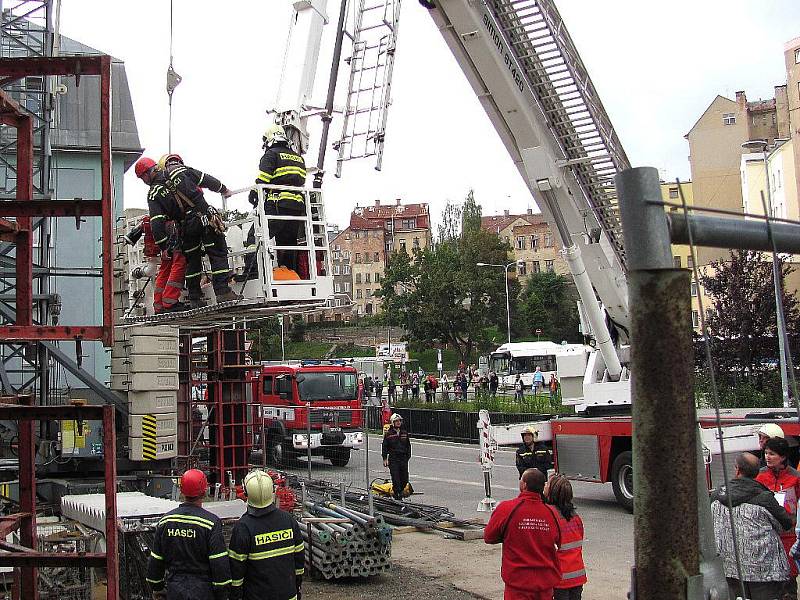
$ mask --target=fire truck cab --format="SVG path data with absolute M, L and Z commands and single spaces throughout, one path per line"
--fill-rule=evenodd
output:
M 329 361 L 265 362 L 252 380 L 252 391 L 258 413 L 253 417 L 257 427 L 261 427 L 269 462 L 275 466 L 284 466 L 300 456 L 307 456 L 309 445 L 313 456 L 323 456 L 335 466 L 345 466 L 349 462 L 352 449 L 361 449 L 364 443 L 363 416 L 356 369 L 341 362 Z

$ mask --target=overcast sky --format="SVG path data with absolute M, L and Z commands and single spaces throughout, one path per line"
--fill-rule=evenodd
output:
M 675 0 L 669 3 L 637 0 L 561 0 L 557 4 L 633 165 L 658 166 L 665 178 L 689 177 L 688 148 L 684 135 L 718 93 L 732 98 L 736 90 L 745 90 L 750 100 L 773 97 L 773 85 L 785 83 L 783 43 L 800 35 L 800 3 L 796 0 Z M 415 0 L 404 0 L 401 20 L 383 170 L 376 173 L 373 158 L 345 164 L 342 179 L 333 177 L 336 153 L 328 151 L 326 185 L 328 221 L 345 225 L 352 207 L 400 198 L 408 202 L 429 202 L 435 220 L 447 200 L 460 201 L 472 187 L 486 214 L 537 208 L 429 15 Z M 180 153 L 187 163 L 214 174 L 233 189 L 253 182 L 261 153 L 261 134 L 269 121 L 264 111 L 274 104 L 292 4 L 289 0 L 235 1 L 174 0 L 174 65 L 184 80 L 174 94 L 173 151 Z M 142 146 L 155 159 L 167 151 L 168 114 L 165 75 L 169 59 L 169 0 L 62 0 L 61 33 L 125 61 Z M 317 78 L 317 104 L 323 105 L 339 0 L 327 0 L 332 22 L 326 29 Z M 145 187 L 129 174 L 125 182 L 125 207 L 145 206 Z M 339 137 L 341 123 L 334 120 L 331 139 Z M 316 163 L 315 148 L 307 156 L 308 165 Z

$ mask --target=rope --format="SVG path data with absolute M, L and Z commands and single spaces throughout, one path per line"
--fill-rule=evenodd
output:
M 167 78 L 166 89 L 168 96 L 168 153 L 172 153 L 172 98 L 174 90 L 181 83 L 182 78 L 175 70 L 173 66 L 173 0 L 170 0 L 169 53 L 169 64 L 167 72 Z
M 708 365 L 712 391 L 712 395 L 715 414 L 715 422 L 720 448 L 723 477 L 726 486 L 730 480 L 727 467 L 724 437 L 721 422 L 720 403 L 714 367 L 712 360 L 711 342 L 706 323 L 702 293 L 698 290 L 698 299 L 700 323 L 703 336 L 706 358 Z M 737 534 L 733 516 L 733 509 L 731 495 L 726 493 L 729 524 L 731 531 L 738 580 L 742 599 L 747 597 L 744 582 L 742 566 Z M 684 215 L 687 219 L 690 252 L 692 256 L 692 269 L 694 281 L 700 284 L 698 264 L 691 224 L 688 218 L 688 208 L 681 184 L 680 179 L 676 179 Z

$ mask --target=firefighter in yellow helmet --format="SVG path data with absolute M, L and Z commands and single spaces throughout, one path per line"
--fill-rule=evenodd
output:
M 246 475 L 243 486 L 248 506 L 247 511 L 234 526 L 229 546 L 232 582 L 230 600 L 288 600 L 299 599 L 304 569 L 305 553 L 304 544 L 299 525 L 292 515 L 274 506 L 274 483 L 269 474 L 262 470 L 255 470 Z

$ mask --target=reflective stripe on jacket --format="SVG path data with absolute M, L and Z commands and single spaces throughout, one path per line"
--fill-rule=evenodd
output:
M 584 535 L 584 528 L 581 518 L 576 514 L 569 520 L 564 519 L 560 512 L 556 508 L 555 512 L 561 532 L 561 545 L 558 551 L 559 562 L 562 574 L 560 582 L 554 586 L 558 589 L 572 588 L 585 584 L 587 580 L 585 567 L 582 555 L 582 550 Z

